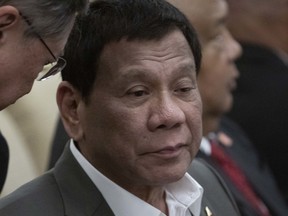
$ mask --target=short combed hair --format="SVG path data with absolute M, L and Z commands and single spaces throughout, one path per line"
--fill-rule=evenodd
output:
M 139 40 L 159 40 L 174 30 L 179 29 L 183 34 L 188 42 L 194 56 L 197 71 L 199 70 L 201 61 L 201 50 L 197 35 L 194 29 L 184 15 L 176 8 L 164 0 L 97 0 L 90 4 L 90 9 L 87 15 L 78 17 L 73 30 L 68 40 L 64 57 L 67 61 L 67 66 L 62 72 L 62 79 L 72 84 L 81 94 L 84 99 L 88 99 L 97 75 L 97 71 L 101 54 L 104 46 L 112 42 L 116 42 L 124 38 L 128 41 Z
M 40 36 L 44 38 L 56 38 L 61 37 L 63 33 L 67 30 L 67 27 L 76 13 L 80 14 L 87 12 L 89 0 L 0 0 L 0 7 L 3 6 L 10 5 L 16 8 L 26 17 L 33 23 L 33 30 L 37 31 Z M 35 35 L 30 28 L 28 28 L 24 35 L 28 36 L 35 37 Z

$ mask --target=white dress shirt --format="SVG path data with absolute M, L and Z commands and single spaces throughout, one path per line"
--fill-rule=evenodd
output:
M 202 137 L 202 138 L 199 150 L 205 154 L 205 155 L 210 156 L 211 154 L 211 145 L 209 141 L 206 137 Z
M 80 165 L 101 193 L 116 216 L 128 216 L 132 215 L 143 216 L 166 216 L 158 209 L 132 194 L 113 182 L 101 173 L 87 161 L 75 146 L 73 140 L 70 141 L 70 150 Z M 192 211 L 194 216 L 200 216 L 201 202 L 203 194 L 203 189 L 187 172 L 184 177 L 178 181 L 165 186 L 166 197 L 166 201 L 169 211 L 169 216 L 190 216 Z

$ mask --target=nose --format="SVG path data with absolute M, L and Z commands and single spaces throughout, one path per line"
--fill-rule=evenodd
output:
M 242 52 L 242 48 L 240 44 L 233 38 L 229 31 L 227 31 L 226 38 L 227 38 L 226 43 L 226 51 L 229 57 L 229 60 L 233 62 L 238 58 L 241 56 Z
M 184 111 L 181 107 L 181 102 L 178 98 L 174 98 L 172 94 L 166 94 L 154 99 L 152 105 L 151 103 L 150 111 L 150 115 L 148 121 L 148 127 L 150 131 L 163 130 L 168 130 L 172 128 L 176 128 L 181 126 L 186 120 L 186 117 Z

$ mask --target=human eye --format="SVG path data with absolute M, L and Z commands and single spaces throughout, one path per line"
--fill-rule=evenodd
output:
M 216 45 L 221 46 L 222 45 L 224 41 L 224 37 L 223 33 L 219 33 L 215 35 L 211 38 L 210 42 L 211 40 L 211 44 L 212 43 Z
M 189 86 L 185 86 L 187 87 L 182 87 L 175 90 L 176 93 L 188 93 L 195 89 L 195 87 Z
M 129 95 L 137 97 L 139 97 L 143 96 L 147 94 L 144 90 L 137 90 L 139 91 L 134 91 L 129 93 Z
M 187 86 L 180 87 L 174 90 L 174 93 L 175 97 L 176 97 L 181 100 L 185 101 L 189 102 L 187 101 L 192 101 L 194 99 L 196 94 L 197 94 L 196 87 L 191 85 L 187 85 Z
M 213 46 L 219 50 L 223 51 L 225 48 L 225 43 L 226 39 L 227 31 L 226 29 L 223 29 L 220 31 L 212 37 L 210 41 Z
M 180 94 L 188 94 L 193 91 L 196 87 L 192 80 L 190 79 L 186 79 L 179 81 L 176 86 L 174 92 Z
M 134 87 L 130 89 L 129 90 L 127 93 L 128 96 L 132 96 L 138 98 L 143 97 L 147 95 L 149 95 L 149 93 L 148 91 L 145 87 L 141 86 L 136 86 L 138 87 Z

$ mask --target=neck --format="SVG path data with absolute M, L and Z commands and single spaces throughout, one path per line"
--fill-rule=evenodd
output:
M 135 182 L 131 181 L 127 181 L 127 178 L 123 177 L 124 178 L 116 178 L 115 175 L 111 174 L 111 172 L 107 172 L 107 170 L 103 169 L 100 168 L 108 165 L 106 164 L 99 164 L 99 159 L 98 161 L 93 158 L 89 157 L 90 155 L 85 153 L 84 149 L 82 147 L 81 151 L 83 155 L 85 155 L 86 159 L 98 169 L 101 173 L 120 186 L 134 195 L 158 209 L 162 212 L 168 215 L 168 209 L 166 203 L 166 197 L 165 193 L 164 186 L 150 186 L 144 185 L 144 186 L 139 183 L 135 184 Z

